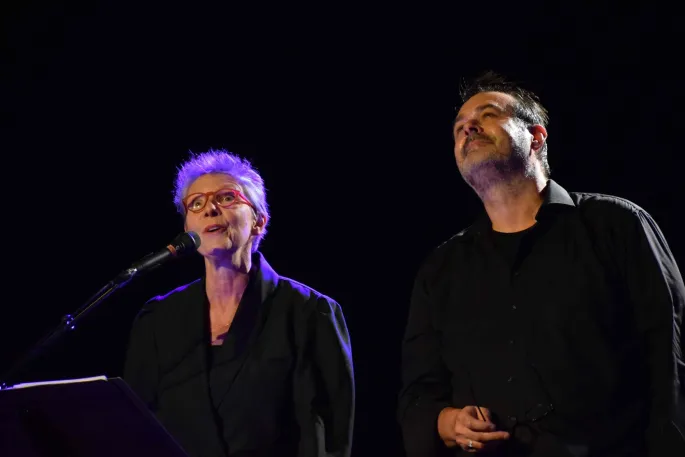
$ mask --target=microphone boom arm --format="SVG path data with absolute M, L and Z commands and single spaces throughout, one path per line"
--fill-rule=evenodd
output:
M 117 290 L 123 287 L 142 272 L 151 270 L 160 265 L 163 261 L 189 250 L 196 250 L 200 243 L 199 238 L 194 232 L 188 232 L 176 238 L 177 244 L 172 243 L 164 250 L 157 253 L 152 253 L 135 263 L 129 268 L 123 271 L 94 294 L 79 308 L 74 313 L 63 315 L 60 324 L 42 338 L 0 378 L 0 391 L 10 388 L 14 378 L 32 362 L 48 349 L 65 334 L 75 329 L 77 323 Z

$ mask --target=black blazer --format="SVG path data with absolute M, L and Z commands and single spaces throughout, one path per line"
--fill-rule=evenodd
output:
M 124 378 L 187 452 L 194 457 L 237 456 L 349 456 L 351 451 L 355 396 L 353 366 L 348 330 L 340 307 L 335 301 L 302 284 L 276 275 L 260 253 L 255 253 L 248 286 L 223 347 L 210 347 L 208 303 L 204 277 L 147 302 L 133 323 L 124 370 Z

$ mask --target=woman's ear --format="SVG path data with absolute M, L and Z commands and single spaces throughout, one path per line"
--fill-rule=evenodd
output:
M 266 216 L 262 215 L 257 215 L 253 223 L 252 232 L 255 235 L 260 235 L 263 231 L 266 225 L 267 220 Z

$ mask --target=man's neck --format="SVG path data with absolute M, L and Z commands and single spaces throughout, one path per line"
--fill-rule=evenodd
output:
M 543 200 L 541 193 L 545 187 L 547 180 L 541 176 L 531 178 L 522 177 L 496 183 L 490 186 L 480 197 L 491 222 L 493 230 L 498 232 L 511 233 L 519 232 L 529 228 L 536 223 L 536 216 Z

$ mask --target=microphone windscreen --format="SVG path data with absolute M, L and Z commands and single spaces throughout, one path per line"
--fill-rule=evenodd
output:
M 201 244 L 201 240 L 199 235 L 196 232 L 190 231 L 179 234 L 172 242 L 171 245 L 177 256 L 193 252 L 197 250 Z

